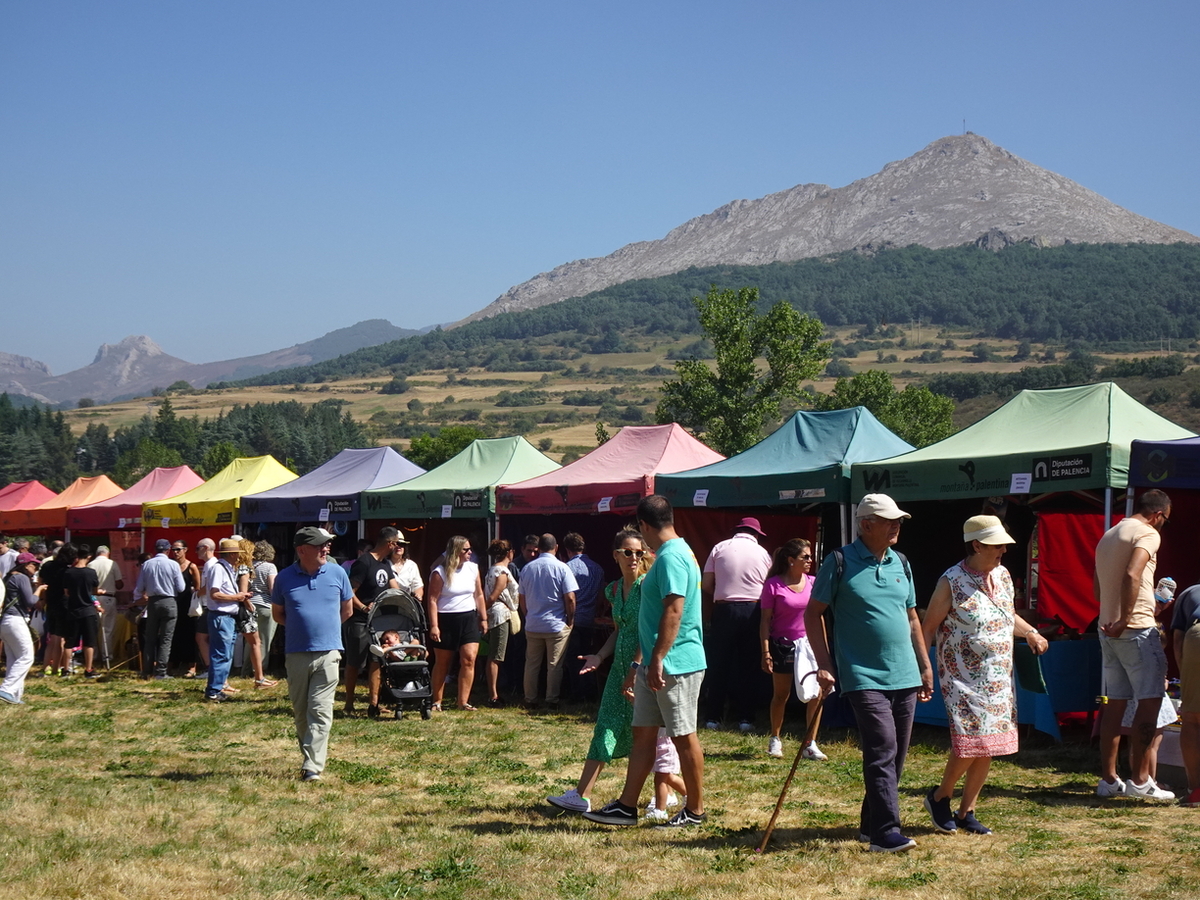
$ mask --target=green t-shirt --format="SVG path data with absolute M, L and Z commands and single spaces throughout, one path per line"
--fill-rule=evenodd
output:
M 890 548 L 881 561 L 859 540 L 842 548 L 844 569 L 839 582 L 836 561 L 832 553 L 822 564 L 812 590 L 812 599 L 828 604 L 834 612 L 833 640 L 839 689 L 844 693 L 861 690 L 901 690 L 921 686 L 920 672 L 912 641 L 908 610 L 915 607 L 915 591 L 901 560 Z
M 643 661 L 648 663 L 657 640 L 664 598 L 670 594 L 684 597 L 684 606 L 677 636 L 663 663 L 664 672 L 671 675 L 681 675 L 706 669 L 701 617 L 700 568 L 691 550 L 682 538 L 675 538 L 664 543 L 659 549 L 654 563 L 642 581 L 638 628 Z

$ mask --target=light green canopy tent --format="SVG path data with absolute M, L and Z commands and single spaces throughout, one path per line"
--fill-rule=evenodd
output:
M 1190 437 L 1192 433 L 1148 409 L 1111 382 L 1070 388 L 1022 391 L 990 415 L 945 440 L 897 457 L 852 465 L 852 497 L 856 501 L 866 493 L 883 492 L 900 501 L 954 499 L 996 495 L 1121 488 L 1127 487 L 1131 443 L 1134 439 L 1161 440 Z
M 476 440 L 454 457 L 435 469 L 391 487 L 363 491 L 360 496 L 360 509 L 363 519 L 390 518 L 482 518 L 496 513 L 496 486 L 527 480 L 560 468 L 558 464 L 546 457 L 521 436 L 505 438 Z

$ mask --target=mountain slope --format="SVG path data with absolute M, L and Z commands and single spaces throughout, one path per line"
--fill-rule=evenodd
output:
M 1200 242 L 1200 238 L 1134 214 L 1070 180 L 1025 161 L 980 136 L 971 133 L 940 139 L 907 159 L 887 164 L 880 172 L 838 189 L 810 183 L 754 200 L 739 200 L 678 226 L 660 240 L 632 243 L 605 257 L 569 262 L 517 286 L 462 322 L 539 307 L 631 280 L 672 274 L 693 266 L 752 265 L 792 261 L 857 249 L 916 244 L 935 249 L 960 245 L 984 238 L 990 247 L 1028 240 L 1048 247 L 1065 243 L 1155 243 Z

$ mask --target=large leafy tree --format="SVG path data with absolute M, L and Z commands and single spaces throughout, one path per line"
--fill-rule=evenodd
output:
M 917 447 L 922 447 L 950 436 L 954 431 L 952 419 L 955 404 L 951 398 L 933 393 L 925 386 L 911 384 L 902 391 L 897 392 L 889 373 L 878 370 L 867 370 L 847 379 L 839 379 L 830 395 L 816 395 L 814 404 L 818 410 L 845 409 L 861 405 L 871 411 L 880 422 L 904 440 Z
M 486 433 L 482 429 L 472 426 L 455 425 L 442 428 L 437 434 L 425 434 L 413 439 L 406 454 L 407 458 L 415 464 L 427 470 L 435 468 L 455 456 L 475 440 L 486 437 Z
M 796 311 L 789 303 L 780 300 L 763 315 L 758 312 L 759 291 L 754 287 L 720 291 L 714 284 L 706 297 L 693 297 L 703 332 L 714 347 L 715 369 L 695 357 L 675 362 L 677 380 L 666 382 L 656 413 L 659 423 L 676 422 L 702 435 L 713 448 L 728 456 L 745 450 L 759 441 L 766 426 L 778 420 L 783 399 L 802 400 L 801 384 L 819 374 L 829 357 L 830 343 L 819 341 L 824 329 L 820 322 Z

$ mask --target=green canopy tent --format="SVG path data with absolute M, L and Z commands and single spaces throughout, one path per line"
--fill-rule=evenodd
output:
M 700 507 L 717 508 L 794 507 L 816 503 L 848 504 L 851 494 L 850 476 L 852 463 L 880 459 L 913 450 L 912 446 L 884 427 L 865 406 L 824 412 L 800 411 L 764 440 L 734 457 L 702 467 L 657 477 L 655 490 L 667 497 L 675 508 Z M 846 526 L 844 514 L 841 523 L 844 541 Z
M 458 532 L 467 533 L 467 525 L 494 519 L 496 512 L 496 486 L 525 480 L 558 469 L 559 465 L 532 446 L 523 436 L 476 440 L 454 457 L 430 471 L 393 486 L 362 491 L 360 497 L 361 516 L 367 523 L 367 536 L 372 538 L 379 525 L 393 522 L 403 528 L 415 545 L 412 554 L 427 572 L 427 564 L 440 553 L 447 537 Z M 472 523 L 447 523 L 435 525 L 435 520 L 476 520 Z M 403 520 L 421 520 L 409 527 L 403 526 Z M 481 552 L 487 547 L 485 542 L 478 547 Z

